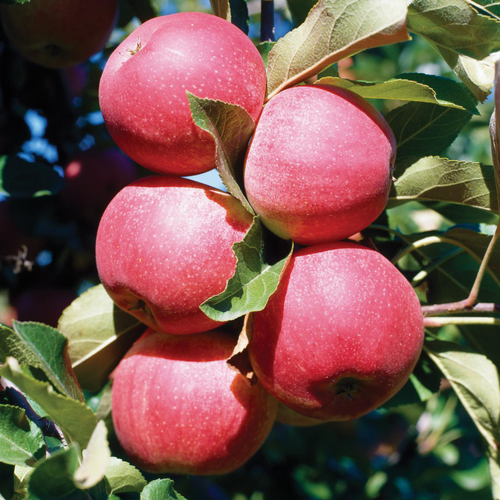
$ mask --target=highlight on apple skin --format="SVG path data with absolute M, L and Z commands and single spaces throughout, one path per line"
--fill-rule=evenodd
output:
M 266 90 L 266 73 L 262 58 L 251 40 L 239 29 L 227 21 L 212 15 L 193 12 L 185 12 L 152 19 L 142 24 L 123 41 L 109 58 L 101 79 L 99 91 L 100 105 L 106 125 L 111 135 L 120 148 L 143 167 L 160 173 L 185 176 L 198 174 L 215 168 L 215 144 L 211 135 L 198 128 L 193 121 L 186 92 L 190 92 L 198 97 L 220 100 L 241 106 L 256 120 L 261 112 Z
M 227 365 L 226 360 L 231 354 L 236 342 L 234 337 L 222 331 L 212 331 L 186 337 L 167 335 L 149 330 L 130 350 L 114 372 L 112 402 L 114 427 L 121 445 L 131 460 L 143 470 L 158 473 L 194 474 L 199 475 L 229 473 L 242 465 L 258 450 L 268 435 L 275 420 L 277 401 L 258 384 L 251 386 L 245 378 Z
M 118 11 L 118 0 L 31 0 L 26 3 L 0 6 L 1 17 L 5 33 L 16 49 L 27 59 L 42 66 L 50 68 L 59 68 L 68 67 L 83 62 L 104 48 L 115 25 Z
M 264 108 L 246 156 L 244 175 L 244 184 L 249 201 L 266 226 L 279 236 L 303 245 L 310 245 L 342 240 L 365 228 L 381 214 L 387 204 L 396 152 L 396 143 L 393 132 L 381 114 L 367 101 L 351 91 L 337 87 L 322 85 L 303 85 L 284 90 L 269 101 Z
M 252 365 L 259 380 L 268 391 L 293 410 L 309 417 L 326 420 L 348 420 L 357 418 L 380 406 L 397 392 L 408 379 L 420 355 L 424 336 L 423 319 L 419 301 L 409 282 L 385 257 L 373 250 L 354 243 L 337 242 L 303 248 L 294 255 L 277 290 L 263 311 L 255 313 L 249 352 Z
M 223 291 L 229 278 L 235 273 L 236 261 L 232 248 L 233 243 L 241 241 L 252 223 L 253 218 L 236 198 L 217 189 L 187 179 L 165 176 L 150 176 L 139 180 L 122 189 L 106 208 L 99 225 L 96 242 L 96 262 L 100 279 L 108 293 L 118 306 L 127 311 L 155 330 L 173 334 L 191 334 L 209 330 L 221 325 L 204 314 L 198 307 L 207 299 Z

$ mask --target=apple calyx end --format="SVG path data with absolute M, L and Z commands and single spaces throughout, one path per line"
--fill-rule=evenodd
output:
M 358 391 L 359 388 L 356 380 L 352 378 L 342 378 L 335 384 L 336 392 L 336 396 L 346 396 L 350 401 L 355 401 L 353 394 Z

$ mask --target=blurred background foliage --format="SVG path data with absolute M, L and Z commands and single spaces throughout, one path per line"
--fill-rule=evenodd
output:
M 292 428 L 278 423 L 262 449 L 243 467 L 230 475 L 221 477 L 174 477 L 177 491 L 190 500 L 369 499 L 473 500 L 491 499 L 487 462 L 478 431 L 445 380 L 439 393 L 423 403 L 383 408 L 353 422 L 331 423 L 309 428 Z M 25 159 L 52 165 L 62 175 L 64 167 L 79 152 L 95 147 L 104 149 L 114 147 L 103 122 L 98 103 L 98 82 L 107 57 L 118 43 L 139 24 L 126 1 L 122 1 L 119 21 L 107 49 L 86 63 L 67 71 L 48 70 L 28 63 L 15 53 L 0 32 L 0 155 L 17 155 Z M 56 317 L 73 298 L 98 282 L 93 251 L 97 221 L 84 219 L 64 202 L 64 187 L 58 195 L 29 198 L 1 198 L 0 207 L 2 268 L 0 274 L 0 321 L 8 324 L 13 319 L 51 321 L 44 317 L 34 317 L 34 303 L 43 303 L 41 316 L 52 308 Z M 389 79 L 403 72 L 419 72 L 455 78 L 447 65 L 423 39 L 414 35 L 412 41 L 366 51 L 339 63 L 340 75 L 346 78 L 372 81 Z M 412 202 L 388 209 L 384 223 L 405 234 L 447 229 L 459 222 L 497 224 L 497 216 L 471 209 Z M 488 99 L 444 154 L 448 158 L 491 163 L 488 123 L 493 109 L 492 99 Z M 276 38 L 281 37 L 303 19 L 313 0 L 276 1 L 275 22 Z M 179 11 L 210 11 L 209 0 L 154 0 L 158 14 L 170 14 Z M 28 246 L 27 260 L 34 263 L 32 271 L 15 272 L 17 250 L 14 240 L 19 232 Z M 247 3 L 250 15 L 249 35 L 258 44 L 260 28 L 260 2 L 252 0 Z M 466 255 L 449 263 L 449 273 L 464 273 L 470 266 L 472 279 L 478 264 Z M 444 339 L 459 340 L 462 332 L 452 325 L 437 332 Z M 222 187 L 218 175 L 214 172 L 202 175 L 201 181 Z M 376 105 L 384 113 L 402 103 L 377 101 Z M 394 254 L 393 243 L 382 237 L 379 243 L 382 250 Z M 409 257 L 400 264 L 411 275 L 414 265 Z M 116 441 L 112 439 L 113 455 L 123 456 Z M 91 182 L 86 194 L 90 199 L 94 196 Z M 23 306 L 29 293 L 37 297 Z M 137 175 L 147 174 L 136 164 Z M 100 396 L 88 394 L 96 403 Z

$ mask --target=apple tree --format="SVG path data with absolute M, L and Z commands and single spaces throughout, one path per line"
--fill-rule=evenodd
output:
M 490 0 L 214 0 L 208 1 L 127 0 L 117 1 L 0 0 L 0 485 L 0 499 L 256 499 L 279 498 L 320 499 L 500 499 L 500 260 L 498 215 L 500 200 L 500 134 L 496 110 L 500 107 L 500 8 Z M 139 373 L 129 400 L 124 395 L 135 379 L 119 379 L 113 399 L 113 376 L 121 377 L 131 347 L 140 352 L 146 328 L 158 326 L 149 302 L 122 297 L 109 284 L 123 254 L 126 268 L 134 259 L 125 252 L 139 227 L 149 248 L 156 244 L 155 224 L 183 205 L 172 194 L 153 204 L 160 208 L 158 217 L 140 219 L 144 195 L 121 201 L 112 222 L 128 211 L 116 234 L 102 224 L 95 243 L 101 216 L 115 195 L 133 181 L 164 170 L 172 141 L 187 129 L 191 142 L 182 142 L 172 175 L 189 175 L 215 168 L 196 178 L 227 190 L 246 222 L 240 238 L 229 243 L 224 261 L 223 289 L 215 291 L 198 277 L 193 290 L 209 289 L 194 311 L 204 324 L 219 326 L 235 348 L 227 361 L 247 392 L 259 377 L 264 381 L 271 335 L 266 325 L 281 321 L 283 285 L 311 244 L 323 243 L 309 220 L 306 239 L 294 235 L 293 201 L 279 217 L 288 229 L 282 231 L 260 205 L 272 205 L 300 185 L 314 204 L 320 198 L 318 184 L 309 185 L 310 166 L 319 171 L 319 183 L 327 178 L 326 168 L 339 158 L 315 158 L 312 145 L 325 137 L 338 151 L 375 164 L 380 157 L 389 177 L 379 208 L 348 212 L 339 239 L 351 239 L 333 246 L 362 249 L 363 258 L 314 264 L 313 279 L 299 281 L 299 301 L 289 322 L 311 338 L 290 348 L 281 364 L 282 386 L 295 379 L 294 364 L 307 375 L 332 361 L 371 365 L 366 345 L 380 342 L 383 361 L 394 364 L 411 352 L 403 381 L 371 411 L 336 419 L 322 410 L 297 416 L 293 400 L 283 410 L 263 446 L 252 444 L 253 457 L 227 459 L 221 476 L 186 474 L 183 469 L 146 467 L 124 443 L 115 415 L 132 430 L 131 439 L 165 442 L 153 433 L 157 422 L 141 430 L 153 407 L 143 405 L 148 384 L 158 384 L 156 411 L 163 417 L 176 405 L 167 384 L 186 397 L 188 384 L 169 376 Z M 211 14 L 235 25 L 254 54 L 238 61 L 226 38 L 200 44 L 222 53 L 229 66 L 240 68 L 231 91 L 248 86 L 255 65 L 262 65 L 262 94 L 249 108 L 216 94 L 208 98 L 199 87 L 162 87 L 165 78 L 199 75 L 207 65 L 206 86 L 217 92 L 226 85 L 207 57 L 199 57 L 199 69 L 173 67 L 169 44 L 146 49 L 151 25 L 180 11 Z M 304 97 L 304 112 L 297 103 L 308 91 L 348 96 L 378 124 L 378 135 L 342 136 L 341 116 L 321 105 L 314 126 L 307 125 L 293 141 L 282 137 L 278 118 L 258 118 L 262 99 L 265 113 L 292 94 L 281 112 L 303 113 L 314 107 L 313 97 Z M 183 298 L 194 294 L 173 270 L 195 251 L 174 244 L 189 224 L 177 216 L 169 239 L 157 243 L 169 251 L 138 266 L 132 283 L 147 274 L 157 281 L 149 289 L 162 286 Z M 183 428 L 182 437 L 170 433 L 167 442 L 202 443 L 193 423 L 199 413 L 210 423 L 231 412 L 227 408 L 197 409 L 196 403 L 222 384 L 213 377 L 195 399 L 193 409 L 177 412 L 168 430 Z M 313 332 L 353 320 L 348 337 L 329 345 L 324 334 L 317 342 Z M 421 337 L 393 338 L 385 325 L 394 318 L 410 322 Z M 372 179 L 349 169 L 349 201 L 357 199 Z M 301 154 L 301 178 L 280 171 L 292 146 Z M 183 170 L 197 144 L 204 144 L 197 171 Z M 204 248 L 207 219 L 201 212 L 194 248 Z M 131 66 L 140 50 L 158 57 L 138 69 Z M 351 377 L 337 394 L 356 399 Z M 265 395 L 267 418 L 270 428 L 277 408 Z M 122 53 L 116 48 L 133 33 L 142 34 Z M 328 178 L 328 201 L 343 197 Z M 166 179 L 161 186 L 192 186 L 191 181 Z M 354 294 L 333 300 L 340 283 Z M 264 170 L 273 163 L 273 147 L 282 151 L 272 173 Z M 304 317 L 305 302 L 314 302 L 315 317 Z M 201 204 L 193 198 L 183 212 L 194 214 Z M 168 125 L 168 144 L 155 127 L 164 122 Z M 183 331 L 168 343 L 178 344 L 195 331 Z M 400 301 L 400 279 L 412 300 Z M 398 278 L 378 278 L 382 266 Z M 358 342 L 362 348 L 350 351 L 342 342 Z M 370 398 L 384 382 L 376 375 Z M 164 106 L 173 99 L 177 103 L 168 117 Z M 132 186 L 156 183 L 142 178 Z M 218 259 L 214 253 L 201 268 Z M 165 338 L 155 332 L 144 339 Z M 377 153 L 367 155 L 369 142 Z M 116 148 L 115 141 L 135 162 Z

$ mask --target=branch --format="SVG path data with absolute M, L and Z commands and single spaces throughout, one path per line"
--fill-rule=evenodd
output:
M 40 417 L 33 409 L 27 399 L 17 386 L 16 386 L 8 380 L 0 376 L 0 387 L 2 387 L 6 397 L 13 405 L 23 409 L 25 412 L 27 418 L 40 428 L 44 436 L 56 438 L 62 442 L 65 447 L 67 445 L 65 438 L 60 428 L 52 421 L 44 417 Z
M 261 0 L 261 33 L 260 42 L 270 42 L 275 40 L 274 15 L 274 0 Z
M 500 312 L 500 304 L 490 303 L 479 303 L 471 306 L 468 302 L 468 298 L 462 301 L 451 303 L 431 305 L 422 307 L 422 311 L 425 317 L 456 312 L 493 313 Z
M 424 327 L 439 327 L 450 324 L 457 325 L 500 325 L 500 318 L 482 317 L 428 317 L 424 319 Z

